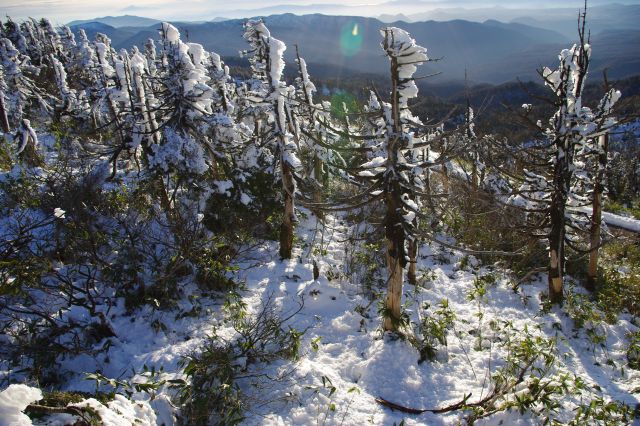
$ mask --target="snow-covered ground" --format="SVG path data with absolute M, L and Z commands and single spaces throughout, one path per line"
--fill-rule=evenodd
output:
M 414 323 L 435 310 L 444 298 L 457 318 L 449 331 L 446 346 L 440 345 L 435 361 L 419 362 L 420 354 L 409 342 L 383 334 L 377 307 L 350 274 L 344 272 L 349 253 L 345 248 L 350 229 L 339 217 L 327 217 L 324 235 L 321 239 L 314 216 L 309 214 L 298 227 L 298 245 L 293 260 L 279 260 L 275 243 L 265 242 L 252 253 L 252 259 L 241 266 L 238 278 L 247 284 L 242 294 L 250 312 L 257 313 L 268 300 L 285 317 L 304 303 L 303 309 L 286 324 L 304 332 L 298 361 L 280 361 L 260 367 L 262 373 L 279 380 L 263 380 L 243 389 L 249 403 L 244 424 L 303 425 L 390 425 L 394 424 L 419 425 L 457 424 L 468 416 L 470 411 L 455 411 L 443 414 L 410 414 L 392 410 L 376 401 L 376 397 L 414 409 L 432 409 L 451 405 L 471 393 L 468 403 L 480 400 L 492 390 L 491 374 L 506 364 L 508 342 L 530 335 L 556 340 L 555 360 L 549 374 L 581 378 L 585 385 L 581 395 L 559 396 L 559 412 L 553 416 L 563 422 L 573 418 L 575 407 L 599 396 L 635 407 L 639 402 L 640 372 L 626 367 L 627 333 L 639 330 L 624 314 L 615 325 L 593 324 L 596 334 L 605 335 L 603 347 L 594 342 L 589 323 L 579 330 L 560 307 L 543 314 L 540 296 L 547 288 L 544 275 L 515 289 L 507 274 L 491 265 L 480 266 L 476 260 L 451 251 L 423 245 L 419 256 L 420 286 L 405 286 L 406 309 Z M 219 321 L 220 301 L 204 298 L 197 302 L 201 307 L 200 316 L 177 316 L 175 311 L 144 309 L 133 316 L 124 315 L 124 307 L 115 307 L 111 319 L 116 335 L 109 350 L 97 359 L 84 356 L 65 360 L 61 368 L 79 373 L 68 380 L 66 389 L 93 392 L 96 384 L 80 373 L 99 371 L 108 378 L 145 383 L 149 374 L 142 371 L 155 369 L 158 379 L 182 378 L 178 360 L 201 349 L 214 326 L 225 328 Z M 168 398 L 172 391 L 165 386 L 156 391 L 152 401 L 148 393 L 133 392 L 134 405 L 121 396 L 106 407 L 93 400 L 82 403 L 97 407 L 106 424 L 128 424 L 137 416 L 140 424 L 172 424 L 174 409 Z M 486 417 L 476 424 L 539 424 L 545 419 L 530 412 L 522 414 L 515 410 Z M 316 257 L 322 274 L 316 281 L 313 276 L 311 243 L 325 255 Z M 0 410 L 12 400 L 11 388 L 0 394 Z M 194 307 L 187 297 L 179 303 L 180 312 L 190 312 Z M 64 424 L 71 416 L 57 415 L 44 424 Z M 12 425 L 11 420 L 0 420 L 0 424 Z M 29 389 L 13 389 L 28 395 Z

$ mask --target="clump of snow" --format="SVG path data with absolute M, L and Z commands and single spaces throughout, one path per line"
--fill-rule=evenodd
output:
M 271 36 L 270 32 L 262 20 L 249 20 L 245 25 L 246 28 L 244 37 L 252 43 L 256 43 L 267 47 L 268 51 L 263 53 L 268 56 L 269 62 L 269 72 L 270 82 L 273 88 L 279 88 L 285 64 L 283 54 L 286 49 L 285 43 Z
M 180 38 L 180 34 L 176 27 L 171 24 L 167 22 L 163 22 L 162 25 L 162 31 L 167 40 L 171 42 L 177 42 Z
M 65 218 L 65 216 L 66 212 L 62 209 L 58 207 L 57 206 L 54 210 L 54 216 L 57 218 L 61 218 L 59 219 Z
M 365 163 L 360 166 L 362 168 L 376 168 L 385 165 L 387 160 L 384 157 L 378 156 Z
M 32 423 L 29 417 L 23 413 L 27 406 L 42 399 L 43 395 L 40 389 L 35 388 L 22 384 L 11 384 L 4 391 L 0 392 L 0 426 L 30 426 Z
M 389 58 L 394 58 L 398 65 L 397 74 L 400 80 L 398 85 L 399 101 L 401 107 L 406 109 L 408 99 L 415 98 L 418 93 L 418 89 L 413 78 L 413 76 L 417 69 L 417 65 L 420 65 L 429 60 L 427 53 L 427 49 L 416 44 L 415 40 L 404 30 L 394 27 L 388 27 L 380 31 L 384 38 L 382 46 Z
M 16 155 L 21 154 L 25 149 L 30 138 L 31 138 L 35 147 L 39 146 L 38 145 L 38 139 L 37 135 L 35 131 L 31 126 L 30 120 L 26 119 L 22 119 L 20 128 L 21 136 L 21 144 L 16 153 Z
M 155 426 L 157 422 L 156 414 L 147 401 L 132 401 L 119 394 L 116 394 L 114 400 L 109 402 L 106 406 L 95 399 L 91 398 L 73 405 L 80 407 L 89 407 L 96 411 L 105 425 L 114 426 L 128 426 L 132 425 L 149 426 Z
M 300 58 L 299 61 L 300 68 L 303 88 L 305 92 L 310 97 L 312 93 L 316 91 L 316 88 L 314 84 L 310 79 L 308 73 L 306 61 L 302 58 Z
M 172 170 L 176 170 L 190 174 L 203 174 L 208 168 L 204 158 L 204 153 L 202 148 L 192 137 L 168 127 L 164 130 L 165 139 L 165 143 L 160 145 L 156 144 L 152 145 L 153 154 L 149 160 L 151 167 L 158 168 L 165 172 Z
M 94 46 L 95 45 L 97 56 L 98 61 L 101 67 L 103 73 L 105 77 L 112 77 L 115 73 L 114 67 L 112 67 L 107 59 L 107 52 L 109 51 L 109 47 L 105 44 L 101 42 L 95 42 Z
M 215 181 L 212 183 L 216 186 L 217 190 L 216 192 L 221 194 L 225 194 L 229 197 L 231 195 L 230 191 L 234 186 L 233 182 L 229 180 L 225 180 L 227 181 Z
M 271 65 L 270 74 L 272 80 L 272 84 L 275 86 L 280 82 L 285 65 L 283 54 L 286 49 L 285 43 L 270 36 L 269 40 L 270 54 Z
M 245 205 L 249 205 L 252 201 L 253 200 L 252 197 L 251 197 L 245 193 L 242 193 L 241 195 L 240 202 Z

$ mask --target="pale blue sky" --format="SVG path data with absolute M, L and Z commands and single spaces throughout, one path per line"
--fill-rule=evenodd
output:
M 382 14 L 414 14 L 441 8 L 488 8 L 492 7 L 517 8 L 564 7 L 577 9 L 583 5 L 583 0 L 540 0 L 536 1 L 528 0 L 341 0 L 183 0 L 117 0 L 103 1 L 81 0 L 0 0 L 0 16 L 8 15 L 15 19 L 46 16 L 59 25 L 75 19 L 85 19 L 110 15 L 119 15 L 128 14 L 166 20 L 208 20 L 218 16 L 229 17 L 245 17 L 260 14 L 280 13 L 290 11 L 299 14 L 317 12 L 332 14 L 346 14 L 376 16 Z M 616 0 L 615 3 L 632 4 L 640 4 L 640 0 Z M 610 2 L 609 0 L 589 0 L 591 6 Z

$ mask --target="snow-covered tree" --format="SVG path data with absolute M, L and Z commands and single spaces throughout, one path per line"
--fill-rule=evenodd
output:
M 409 278 L 415 282 L 415 266 L 418 242 L 417 221 L 421 208 L 420 194 L 425 193 L 424 170 L 434 164 L 421 155 L 423 150 L 430 145 L 431 140 L 424 130 L 422 122 L 411 114 L 407 101 L 417 96 L 418 91 L 414 78 L 417 66 L 429 60 L 424 47 L 417 45 L 406 31 L 392 26 L 381 30 L 383 41 L 381 45 L 390 62 L 391 90 L 389 102 L 384 101 L 378 92 L 372 92 L 369 103 L 365 110 L 366 121 L 362 129 L 356 134 L 350 130 L 345 133 L 347 137 L 364 141 L 363 146 L 349 148 L 365 161 L 355 168 L 346 169 L 351 181 L 360 182 L 360 193 L 350 198 L 347 203 L 358 206 L 367 205 L 382 200 L 385 205 L 385 215 L 383 222 L 385 233 L 385 251 L 387 264 L 388 288 L 383 312 L 385 330 L 397 331 L 402 323 L 401 302 L 405 266 L 409 268 Z
M 302 166 L 296 152 L 297 148 L 293 135 L 294 127 L 291 117 L 289 95 L 294 89 L 286 85 L 282 78 L 285 63 L 283 56 L 286 47 L 283 42 L 272 36 L 262 20 L 250 20 L 245 25 L 244 37 L 252 48 L 248 52 L 253 73 L 253 77 L 246 92 L 245 99 L 254 123 L 254 134 L 258 139 L 252 142 L 270 147 L 276 161 L 273 172 L 279 169 L 278 177 L 281 181 L 284 212 L 280 232 L 280 257 L 289 259 L 292 254 L 294 224 L 296 220 L 294 199 L 296 191 L 296 175 Z
M 584 13 L 581 17 L 580 41 L 569 49 L 562 50 L 559 56 L 559 65 L 557 69 L 543 68 L 540 73 L 546 85 L 553 92 L 556 111 L 545 126 L 540 122 L 536 123 L 543 139 L 530 150 L 535 155 L 531 164 L 538 164 L 525 171 L 525 179 L 519 195 L 513 199 L 518 199 L 538 222 L 537 226 L 543 232 L 538 235 L 547 240 L 549 253 L 549 296 L 551 301 L 558 302 L 563 298 L 563 286 L 566 255 L 566 245 L 580 251 L 574 232 L 587 229 L 591 221 L 574 208 L 594 202 L 587 194 L 575 191 L 586 186 L 576 181 L 588 177 L 589 172 L 583 169 L 585 162 L 580 160 L 586 155 L 600 154 L 605 149 L 599 141 L 616 122 L 611 116 L 613 106 L 620 97 L 620 92 L 612 89 L 607 92 L 595 111 L 582 104 L 582 96 L 588 72 L 591 53 L 591 47 L 585 35 Z M 604 175 L 600 173 L 597 179 L 600 186 Z M 594 223 L 601 220 L 593 216 Z
M 4 76 L 4 68 L 2 64 L 0 64 L 0 127 L 4 133 L 8 133 L 10 131 L 10 127 L 6 103 L 6 97 L 5 93 L 7 93 L 8 87 L 5 81 Z

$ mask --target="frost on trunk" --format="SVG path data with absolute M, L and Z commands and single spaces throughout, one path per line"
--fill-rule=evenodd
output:
M 133 112 L 136 118 L 133 131 L 133 140 L 130 148 L 136 149 L 138 146 L 142 146 L 142 150 L 144 154 L 144 161 L 148 163 L 149 156 L 151 153 L 151 146 L 160 142 L 160 136 L 158 130 L 158 124 L 155 115 L 154 108 L 158 104 L 152 92 L 147 93 L 145 89 L 145 77 L 148 73 L 146 59 L 137 51 L 131 58 L 130 62 L 131 66 L 132 89 L 135 96 L 134 105 L 135 109 Z
M 3 76 L 4 94 L 6 98 L 5 111 L 8 116 L 8 120 L 14 123 L 20 123 L 31 91 L 31 82 L 26 77 L 23 72 L 23 68 L 28 68 L 28 58 L 21 55 L 10 40 L 6 38 L 0 38 L 0 64 L 2 67 Z
M 4 90 L 0 90 L 0 125 L 4 133 L 9 133 L 10 129 L 7 112 L 5 104 L 5 97 Z
M 74 111 L 77 107 L 77 100 L 75 91 L 71 90 L 67 82 L 67 73 L 63 65 L 55 56 L 51 55 L 50 60 L 54 70 L 56 83 L 59 91 L 62 104 L 62 109 L 68 111 Z
M 63 48 L 60 36 L 49 20 L 44 18 L 40 20 L 38 29 L 44 41 L 45 49 L 46 54 L 52 54 L 59 55 L 63 50 Z
M 18 130 L 19 142 L 20 144 L 15 154 L 22 163 L 29 167 L 37 167 L 43 165 L 43 161 L 37 149 L 38 145 L 38 139 L 35 131 L 31 126 L 29 119 L 23 119 Z
M 9 133 L 10 129 L 7 110 L 5 100 L 5 94 L 7 90 L 7 86 L 4 79 L 4 68 L 0 63 L 0 127 L 4 133 Z

